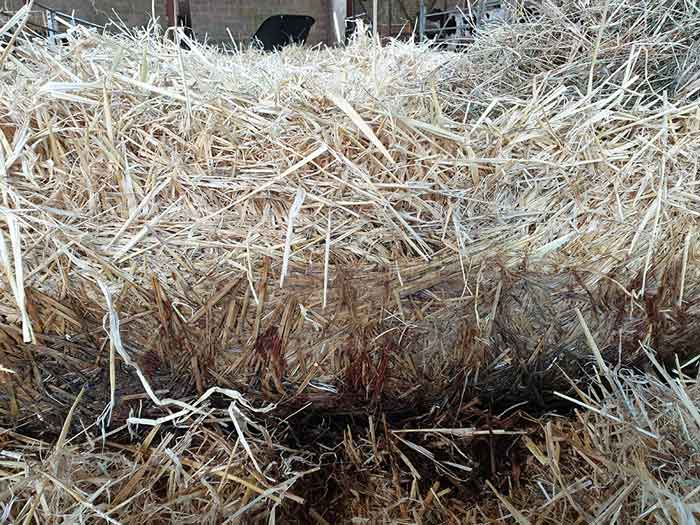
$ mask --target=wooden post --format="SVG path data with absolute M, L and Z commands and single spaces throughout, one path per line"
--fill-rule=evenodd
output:
M 389 38 L 393 37 L 393 19 L 392 12 L 393 0 L 389 0 L 388 9 L 389 7 L 388 19 L 389 17 Z
M 168 27 L 172 27 L 176 26 L 174 0 L 165 0 L 165 8 Z

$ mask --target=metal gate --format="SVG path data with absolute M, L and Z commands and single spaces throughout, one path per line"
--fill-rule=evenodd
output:
M 504 13 L 508 7 L 534 3 L 528 0 L 356 0 L 347 0 L 348 32 L 352 32 L 355 20 L 362 19 L 366 27 L 374 31 L 374 25 L 379 36 L 385 38 L 414 38 L 419 41 L 430 40 L 442 45 L 457 46 L 467 44 L 473 40 L 474 31 L 486 21 Z

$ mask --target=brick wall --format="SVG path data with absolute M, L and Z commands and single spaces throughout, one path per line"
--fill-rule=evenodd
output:
M 211 43 L 230 42 L 227 27 L 236 41 L 248 41 L 253 35 L 260 25 L 267 17 L 278 14 L 300 14 L 312 16 L 316 21 L 309 35 L 308 43 L 330 42 L 331 29 L 328 0 L 190 0 L 193 29 L 200 40 L 206 35 Z

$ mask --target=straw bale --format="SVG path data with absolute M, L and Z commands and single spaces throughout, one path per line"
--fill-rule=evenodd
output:
M 680 458 L 693 458 L 691 430 L 697 423 L 697 388 L 662 374 L 673 367 L 682 378 L 696 368 L 699 302 L 697 165 L 699 152 L 698 11 L 689 1 L 546 2 L 542 16 L 526 23 L 489 25 L 463 53 L 438 51 L 425 44 L 373 41 L 361 32 L 346 48 L 288 48 L 272 55 L 249 49 L 226 53 L 191 42 L 188 52 L 159 33 L 158 25 L 106 35 L 75 28 L 67 47 L 51 48 L 42 40 L 20 37 L 21 54 L 3 53 L 0 86 L 0 259 L 0 423 L 5 426 L 0 493 L 12 496 L 3 513 L 18 519 L 62 514 L 70 521 L 217 523 L 241 518 L 289 520 L 301 508 L 305 522 L 484 522 L 507 515 L 519 523 L 633 516 L 670 521 L 696 512 L 696 495 L 682 483 L 695 475 L 689 465 L 663 465 L 676 446 Z

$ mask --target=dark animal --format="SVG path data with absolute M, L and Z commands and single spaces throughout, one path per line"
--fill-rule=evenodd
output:
M 265 20 L 254 35 L 253 39 L 253 43 L 265 51 L 274 51 L 291 44 L 304 44 L 315 21 L 314 17 L 299 15 L 275 15 Z
M 456 13 L 446 12 L 435 9 L 432 9 L 426 16 L 426 32 L 430 38 L 443 38 L 453 36 L 456 32 L 457 24 L 456 17 Z

